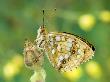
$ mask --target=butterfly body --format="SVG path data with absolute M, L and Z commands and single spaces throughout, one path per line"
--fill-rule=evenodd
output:
M 93 47 L 90 43 L 79 37 L 78 36 L 66 33 L 52 32 L 47 32 L 45 28 L 46 27 L 41 27 L 40 29 L 39 27 L 38 33 L 37 40 L 36 38 L 36 43 L 39 49 L 43 49 L 43 51 L 47 53 L 47 56 L 54 68 L 61 72 L 73 70 L 73 69 L 78 67 L 81 63 L 85 62 L 90 59 L 91 59 L 94 53 Z

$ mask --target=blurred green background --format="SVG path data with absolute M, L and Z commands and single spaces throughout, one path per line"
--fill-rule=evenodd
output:
M 92 60 L 89 61 L 82 65 L 77 69 L 71 72 L 66 73 L 62 74 L 57 72 L 51 65 L 47 59 L 46 57 L 44 67 L 47 73 L 46 82 L 110 82 L 110 0 L 0 0 L 0 82 L 30 82 L 30 77 L 33 73 L 34 72 L 30 70 L 25 67 L 23 60 L 23 55 L 24 39 L 28 37 L 31 41 L 35 40 L 37 34 L 37 30 L 42 23 L 42 9 L 45 9 L 45 23 L 48 30 L 48 31 L 52 31 L 67 32 L 76 34 L 82 37 L 83 37 L 89 41 L 95 46 L 96 50 L 95 55 Z M 56 11 L 53 10 L 56 8 Z

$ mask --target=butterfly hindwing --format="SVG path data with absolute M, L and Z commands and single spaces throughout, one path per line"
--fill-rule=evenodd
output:
M 92 47 L 90 46 L 93 46 L 88 43 L 90 42 L 86 43 L 88 42 L 83 40 L 85 39 L 81 40 L 83 39 L 77 36 L 65 33 L 50 32 L 49 34 L 48 32 L 47 39 L 47 45 L 46 50 L 48 54 L 48 57 L 53 66 L 59 71 L 68 71 L 72 70 L 77 67 L 82 63 L 88 60 L 93 57 L 94 51 L 92 49 Z

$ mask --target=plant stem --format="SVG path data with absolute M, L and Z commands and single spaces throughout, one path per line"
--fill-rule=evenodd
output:
M 30 77 L 31 82 L 45 82 L 46 74 L 46 73 L 43 67 L 40 67 L 36 69 L 35 68 L 34 73 L 31 78 Z

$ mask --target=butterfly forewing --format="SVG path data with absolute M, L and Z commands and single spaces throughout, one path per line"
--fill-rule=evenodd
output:
M 68 71 L 72 70 L 77 67 L 82 63 L 88 60 L 93 57 L 94 51 L 92 49 L 90 44 L 89 44 L 85 41 L 78 37 L 77 36 L 65 33 L 50 32 L 49 34 L 48 32 L 47 39 L 47 45 L 45 49 L 48 54 L 49 55 L 47 55 L 50 61 L 54 67 L 58 70 L 63 72 L 64 71 Z

